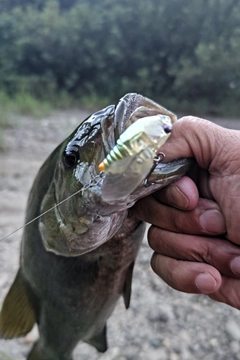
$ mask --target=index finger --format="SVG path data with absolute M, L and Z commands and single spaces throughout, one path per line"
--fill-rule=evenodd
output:
M 203 234 L 214 235 L 226 233 L 226 227 L 224 218 L 217 204 L 213 201 L 205 199 L 199 199 L 197 206 L 193 210 L 187 211 L 183 211 L 173 207 L 164 204 L 160 202 L 152 195 L 138 201 L 131 210 L 131 215 L 143 221 L 145 221 L 158 227 L 167 230 L 177 233 L 190 234 Z
M 219 147 L 219 142 L 221 142 L 223 147 L 231 138 L 231 131 L 226 129 L 207 120 L 191 116 L 180 118 L 173 126 L 172 133 L 166 142 L 161 146 L 161 150 L 165 155 L 165 161 L 171 161 L 177 158 L 186 157 L 194 157 L 201 168 L 208 169 L 213 160 L 221 151 L 221 147 Z
M 197 205 L 199 198 L 198 189 L 194 182 L 188 177 L 184 175 L 181 179 L 165 188 L 160 190 L 153 194 L 156 199 L 165 204 L 173 206 L 179 209 L 186 210 L 190 210 L 194 209 Z

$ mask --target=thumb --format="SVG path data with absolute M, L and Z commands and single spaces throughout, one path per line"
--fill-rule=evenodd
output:
M 168 162 L 178 158 L 187 157 L 194 157 L 201 168 L 206 169 L 216 167 L 216 169 L 220 166 L 219 162 L 223 162 L 226 161 L 227 149 L 231 146 L 230 152 L 232 152 L 233 137 L 237 137 L 237 148 L 239 148 L 240 135 L 237 131 L 227 129 L 217 125 L 209 121 L 195 117 L 189 116 L 179 119 L 173 126 L 172 132 L 166 143 L 161 147 L 160 151 L 165 153 L 165 162 Z
M 213 198 L 218 204 L 225 218 L 227 229 L 227 239 L 240 245 L 240 241 L 239 237 L 240 231 L 240 224 L 239 220 L 240 210 L 240 160 L 239 155 L 240 135 L 240 131 L 227 129 L 205 120 L 194 117 L 185 117 L 174 123 L 172 132 L 169 138 L 160 150 L 166 155 L 164 161 L 168 162 L 175 159 L 185 157 L 194 157 L 200 167 L 207 170 L 209 191 Z

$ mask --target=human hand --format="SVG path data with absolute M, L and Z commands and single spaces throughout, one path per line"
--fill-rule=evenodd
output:
M 152 261 L 152 266 L 155 272 L 172 287 L 180 291 L 209 294 L 212 299 L 224 302 L 235 307 L 240 308 L 240 256 L 240 247 L 231 243 L 240 244 L 239 228 L 240 224 L 238 220 L 240 214 L 239 193 L 240 175 L 240 160 L 238 160 L 238 151 L 240 140 L 240 132 L 225 129 L 204 120 L 189 117 L 181 119 L 174 127 L 170 138 L 161 149 L 166 155 L 166 162 L 178 157 L 195 157 L 202 173 L 197 188 L 193 181 L 186 177 L 167 188 L 137 203 L 133 210 L 136 216 L 155 225 L 149 229 L 149 243 L 155 251 Z M 226 232 L 225 239 L 211 236 Z M 204 198 L 199 199 L 198 189 Z

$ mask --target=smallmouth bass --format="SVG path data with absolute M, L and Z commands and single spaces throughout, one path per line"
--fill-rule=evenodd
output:
M 167 164 L 159 164 L 149 178 L 155 184 L 146 188 L 140 182 L 132 192 L 115 201 L 113 196 L 119 196 L 111 180 L 108 190 L 112 193 L 111 202 L 102 198 L 102 189 L 108 175 L 101 175 L 98 166 L 116 145 L 116 141 L 132 124 L 145 117 L 163 113 L 174 121 L 174 115 L 152 101 L 137 94 L 126 94 L 117 106 L 111 105 L 93 114 L 87 119 L 62 143 L 55 149 L 42 166 L 35 180 L 29 196 L 26 217 L 26 223 L 53 207 L 55 209 L 43 215 L 36 221 L 25 227 L 23 235 L 19 270 L 14 282 L 5 299 L 0 316 L 0 335 L 4 338 L 23 336 L 30 331 L 34 323 L 38 324 L 40 336 L 28 356 L 28 360 L 71 360 L 73 351 L 80 339 L 92 345 L 100 351 L 107 350 L 106 331 L 106 321 L 111 314 L 119 297 L 123 295 L 125 306 L 129 307 L 131 292 L 132 273 L 135 260 L 144 234 L 145 224 L 137 219 L 128 216 L 128 209 L 140 198 L 169 184 L 181 176 L 188 170 L 189 160 L 183 159 Z M 129 167 L 125 167 L 127 181 Z M 64 203 L 61 201 L 76 193 Z

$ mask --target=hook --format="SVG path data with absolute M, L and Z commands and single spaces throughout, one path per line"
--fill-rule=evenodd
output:
M 165 156 L 166 155 L 162 152 L 157 153 L 153 160 L 153 164 L 149 172 L 143 182 L 143 185 L 146 187 L 148 187 L 155 184 L 155 182 L 150 182 L 149 179 L 152 173 L 158 164 L 164 160 Z

